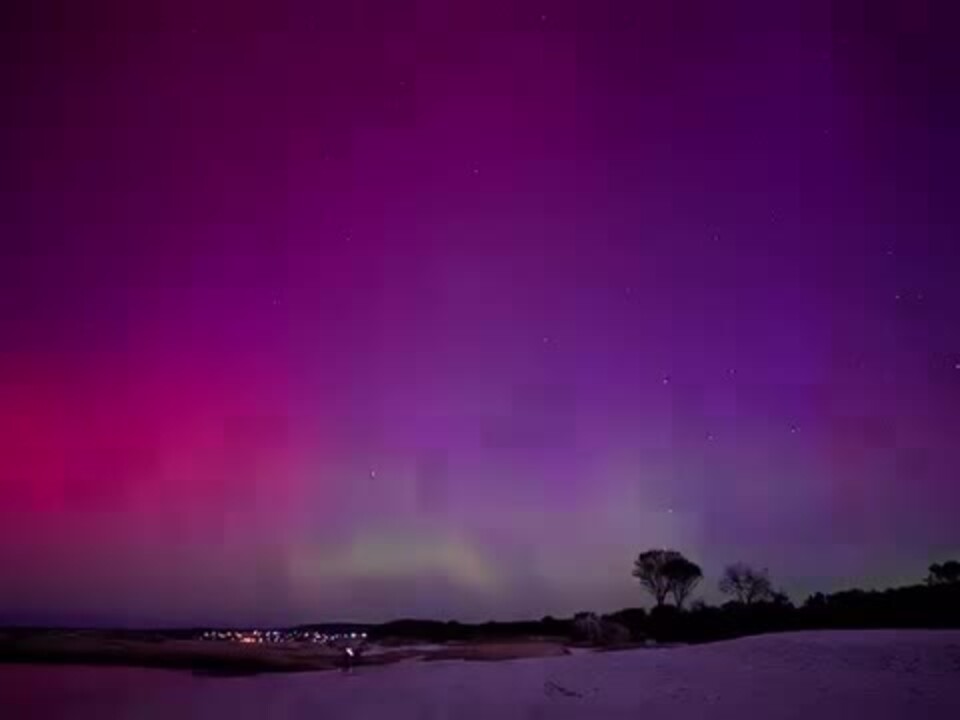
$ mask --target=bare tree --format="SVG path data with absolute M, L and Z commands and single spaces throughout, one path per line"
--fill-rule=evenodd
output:
M 722 578 L 719 583 L 719 588 L 722 593 L 735 596 L 736 600 L 746 605 L 751 605 L 757 602 L 774 600 L 774 593 L 767 569 L 758 571 L 743 563 L 736 563 L 726 567 Z
M 682 609 L 686 600 L 703 578 L 702 570 L 697 564 L 680 555 L 668 561 L 664 567 L 664 573 L 667 577 L 669 592 L 673 595 L 676 606 Z
M 653 597 L 658 607 L 663 606 L 670 591 L 670 580 L 664 572 L 664 567 L 670 562 L 682 556 L 677 551 L 662 549 L 653 549 L 641 553 L 635 561 L 632 575 L 638 579 L 640 583 Z

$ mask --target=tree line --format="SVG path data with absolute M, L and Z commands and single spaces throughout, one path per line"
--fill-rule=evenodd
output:
M 814 593 L 797 607 L 785 592 L 776 588 L 767 569 L 759 569 L 741 562 L 726 566 L 718 582 L 718 589 L 729 600 L 718 606 L 690 599 L 705 577 L 699 565 L 673 549 L 652 549 L 637 555 L 631 574 L 654 601 L 651 609 L 633 607 L 602 615 L 584 611 L 571 618 L 544 617 L 540 621 L 468 623 L 414 620 L 394 621 L 371 629 L 371 638 L 401 640 L 414 638 L 436 641 L 542 636 L 597 645 L 613 645 L 650 642 L 705 642 L 767 632 L 819 629 L 917 628 L 960 628 L 960 561 L 930 564 L 927 575 L 915 585 L 874 591 L 855 589 L 828 594 Z
M 758 569 L 739 561 L 725 567 L 718 582 L 718 590 L 729 599 L 720 606 L 712 606 L 700 600 L 687 607 L 687 602 L 703 578 L 702 568 L 675 550 L 655 549 L 641 553 L 635 560 L 632 574 L 655 601 L 650 612 L 637 608 L 623 610 L 601 617 L 600 621 L 625 627 L 633 639 L 653 639 L 659 641 L 701 642 L 767 632 L 817 629 L 960 628 L 960 562 L 932 563 L 922 581 L 910 586 L 870 591 L 855 589 L 828 594 L 818 593 L 809 596 L 800 606 L 796 606 L 785 592 L 776 588 L 767 569 Z M 611 627 L 599 633 L 601 637 L 615 638 L 619 632 Z

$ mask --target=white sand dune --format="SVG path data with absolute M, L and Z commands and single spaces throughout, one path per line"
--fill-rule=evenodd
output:
M 960 719 L 960 632 L 908 631 L 809 632 L 763 636 L 694 647 L 638 650 L 490 663 L 442 662 L 364 668 L 351 674 L 314 673 L 222 679 L 165 671 L 95 668 L 0 667 L 0 704 L 5 718 L 102 718 L 231 718 L 337 718 L 409 720 L 529 720 L 550 718 L 560 720 L 737 718 L 827 720 L 907 718 Z

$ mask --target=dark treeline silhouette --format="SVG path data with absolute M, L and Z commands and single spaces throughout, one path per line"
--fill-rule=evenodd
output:
M 371 628 L 372 639 L 420 640 L 432 642 L 508 639 L 534 636 L 559 638 L 597 645 L 616 645 L 628 642 L 706 642 L 762 633 L 815 629 L 960 628 L 960 564 L 953 561 L 930 566 L 928 576 L 919 584 L 879 591 L 849 590 L 828 594 L 816 593 L 796 607 L 785 593 L 774 589 L 768 570 L 756 570 L 740 562 L 726 567 L 717 586 L 721 592 L 733 598 L 718 607 L 697 601 L 686 607 L 691 594 L 703 576 L 698 566 L 673 550 L 652 550 L 639 555 L 632 572 L 654 602 L 653 609 L 628 608 L 601 616 L 586 611 L 564 620 L 548 616 L 539 621 L 468 623 L 412 620 L 395 621 Z
M 814 593 L 797 607 L 784 592 L 775 589 L 769 571 L 737 562 L 725 567 L 717 583 L 718 591 L 732 599 L 718 606 L 691 598 L 703 579 L 701 568 L 675 550 L 657 549 L 639 554 L 631 570 L 642 591 L 649 593 L 653 608 L 631 607 L 603 615 L 585 611 L 568 618 L 547 617 L 531 621 L 468 623 L 427 620 L 399 620 L 377 625 L 362 623 L 327 623 L 297 626 L 297 630 L 316 630 L 328 633 L 366 633 L 371 640 L 390 643 L 502 640 L 535 637 L 610 646 L 649 642 L 705 642 L 761 633 L 815 629 L 960 628 L 960 562 L 933 563 L 915 585 L 875 591 L 852 589 L 830 594 Z M 166 630 L 111 630 L 111 637 L 134 640 L 155 640 L 196 637 L 209 628 Z M 81 636 L 98 631 L 66 628 L 12 627 L 3 631 L 8 638 L 64 634 Z
M 370 638 L 381 641 L 394 638 L 400 640 L 416 639 L 431 642 L 462 641 L 536 636 L 566 638 L 573 636 L 574 619 L 557 619 L 547 616 L 540 620 L 504 622 L 466 623 L 454 621 L 444 622 L 440 621 L 407 619 L 394 621 L 373 627 L 370 631 Z

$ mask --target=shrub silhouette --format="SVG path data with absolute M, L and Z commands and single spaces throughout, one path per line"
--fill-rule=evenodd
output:
M 646 611 L 642 608 L 628 608 L 603 616 L 603 619 L 620 625 L 624 627 L 629 631 L 630 635 L 633 640 L 643 640 L 648 637 L 647 628 L 647 622 L 648 616 Z
M 929 573 L 925 582 L 930 585 L 940 585 L 945 584 L 960 583 L 960 562 L 951 560 L 942 564 L 936 563 L 929 566 Z
M 581 612 L 574 617 L 573 626 L 574 638 L 600 646 L 608 646 L 622 644 L 628 642 L 631 637 L 630 631 L 622 624 L 603 618 L 598 617 L 594 612 Z

